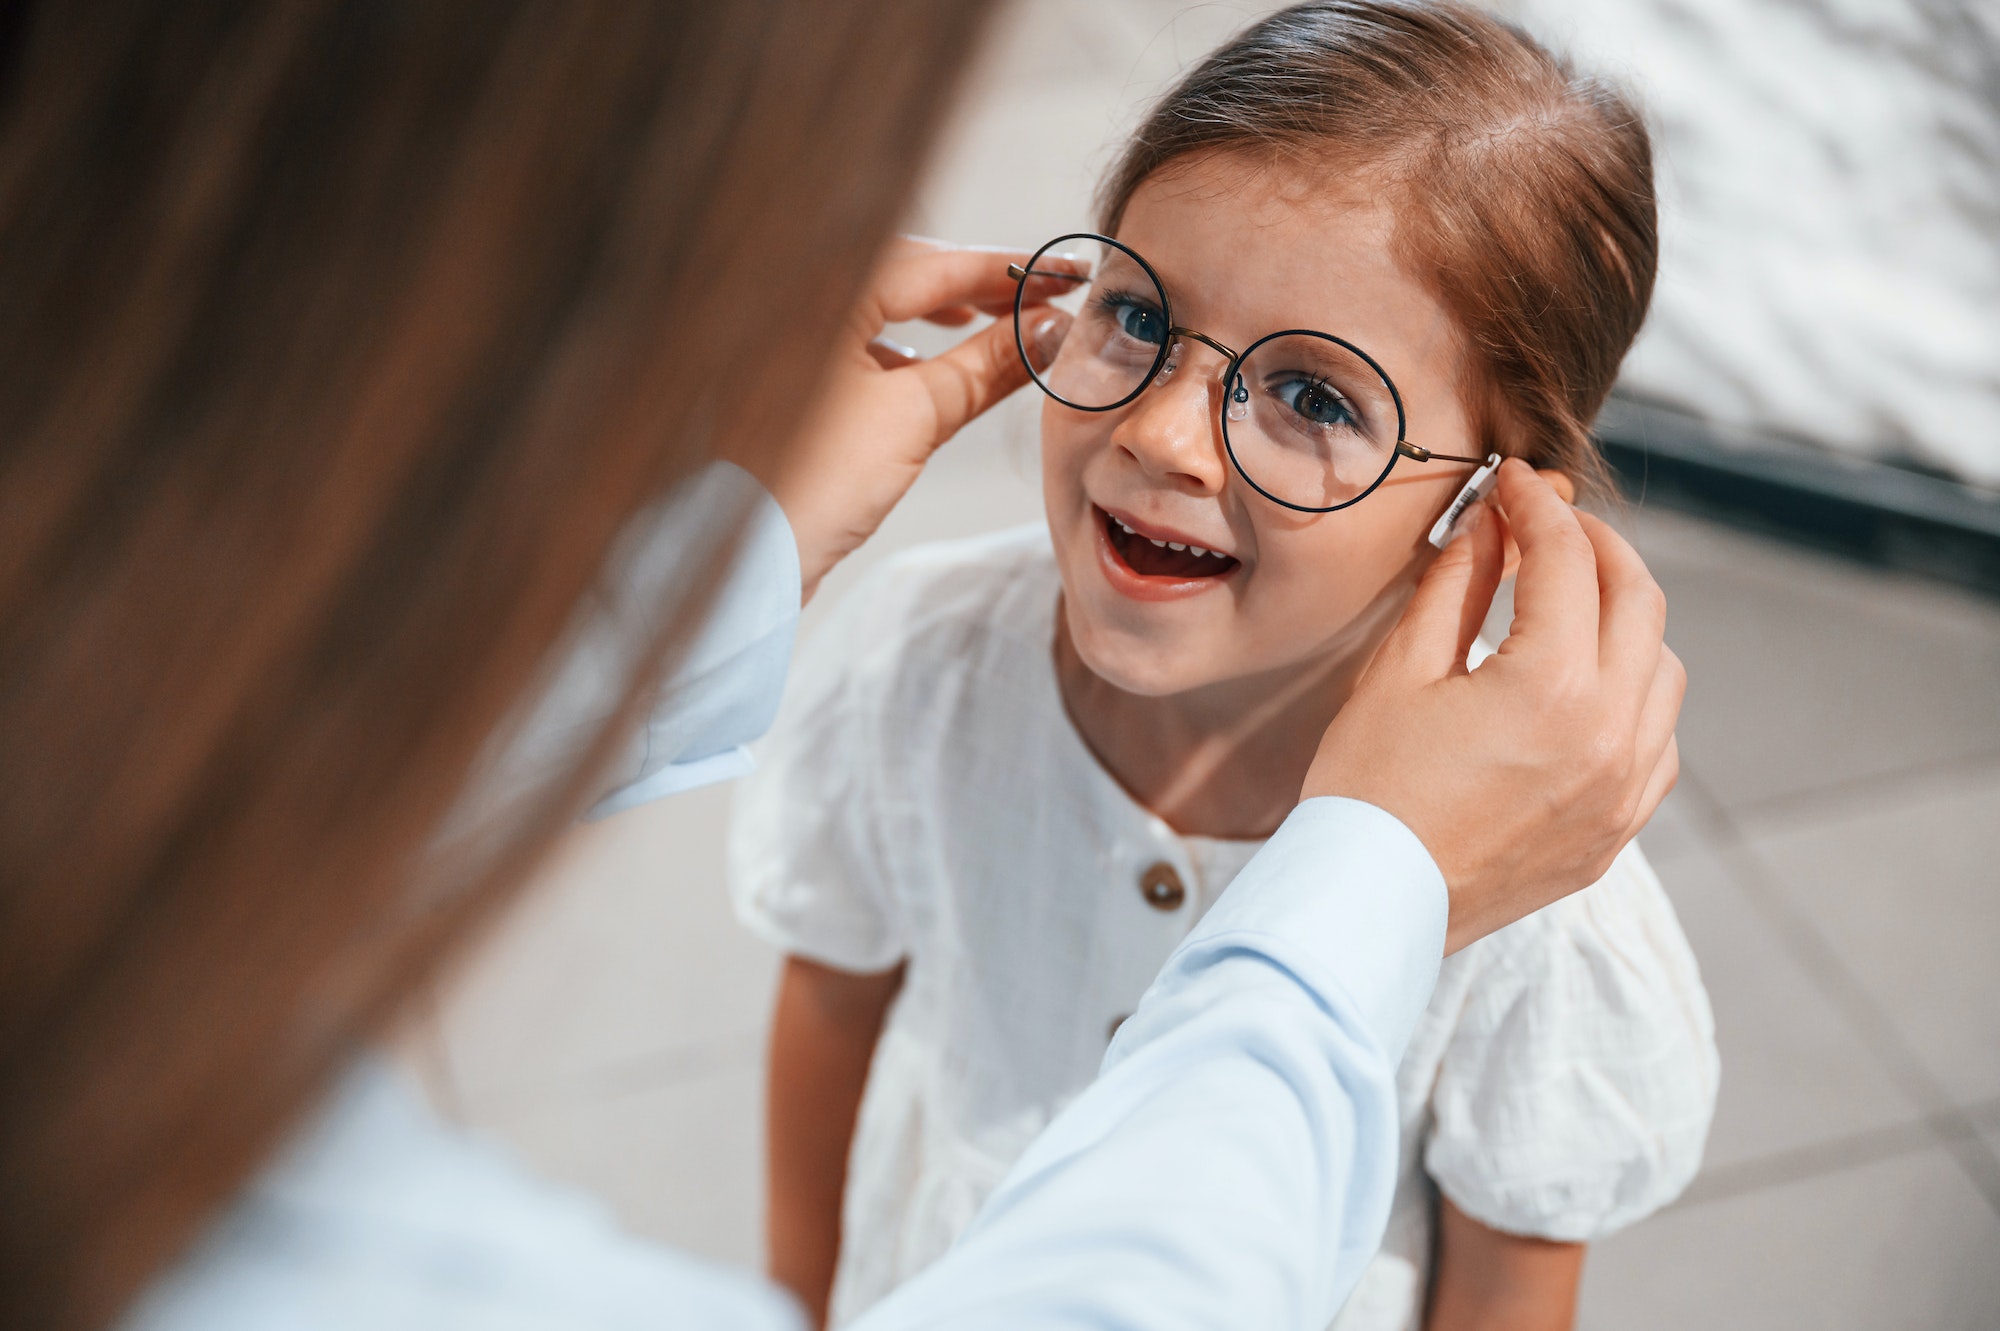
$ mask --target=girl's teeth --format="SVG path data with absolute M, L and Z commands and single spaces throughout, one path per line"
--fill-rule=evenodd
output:
M 1148 540 L 1154 547 L 1189 552 L 1201 557 L 1224 558 L 1221 554 L 1200 546 L 1186 544 L 1147 537 L 1142 539 Z M 1113 517 L 1112 521 L 1119 530 L 1129 536 L 1139 536 L 1134 528 L 1120 519 Z

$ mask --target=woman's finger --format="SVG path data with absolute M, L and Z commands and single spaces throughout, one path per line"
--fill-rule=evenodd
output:
M 1599 668 L 1607 686 L 1636 701 L 1644 696 L 1661 660 L 1666 619 L 1666 598 L 1635 549 L 1608 524 L 1590 514 L 1578 514 L 1579 523 L 1594 548 L 1599 589 Z
M 870 295 L 877 312 L 885 323 L 925 318 L 936 312 L 969 305 L 994 305 L 1002 302 L 1011 305 L 1018 282 L 1007 272 L 1009 264 L 1024 265 L 1031 256 L 1020 252 L 999 252 L 956 249 L 915 252 L 895 259 L 882 266 Z
M 1627 841 L 1639 834 L 1677 783 L 1680 770 L 1677 739 L 1670 735 L 1668 743 L 1657 758 L 1642 792 L 1634 819 L 1628 828 Z
M 1473 561 L 1473 571 L 1461 604 L 1459 630 L 1453 653 L 1451 673 L 1462 674 L 1468 671 L 1468 660 L 1474 644 L 1483 627 L 1505 572 L 1504 519 L 1482 500 L 1460 519 L 1463 530 L 1449 541 L 1446 549 L 1462 544 L 1470 545 Z
M 1675 729 L 1685 694 L 1686 672 L 1677 655 L 1663 645 L 1644 702 L 1639 711 L 1634 737 L 1634 767 L 1640 770 L 1648 770 L 1667 749 L 1675 745 Z
M 1482 503 L 1467 511 L 1455 536 L 1424 573 L 1404 612 L 1385 640 L 1375 660 L 1413 684 L 1427 683 L 1465 670 L 1465 659 L 1499 584 L 1504 560 L 1497 521 Z
M 885 338 L 878 337 L 867 344 L 866 350 L 874 361 L 884 369 L 897 369 L 915 364 L 921 359 L 913 348 L 896 343 Z
M 1598 655 L 1599 586 L 1596 550 L 1573 508 L 1526 463 L 1510 457 L 1501 465 L 1495 497 L 1521 553 L 1514 591 L 1514 622 L 1503 649 L 1511 655 L 1527 655 L 1552 670 L 1596 662 Z
M 1020 282 L 1007 270 L 1027 264 L 1032 256 L 1021 250 L 954 249 L 917 249 L 890 260 L 880 269 L 870 295 L 878 316 L 886 323 L 922 318 L 959 306 L 970 306 L 989 315 L 1011 311 Z M 1062 281 L 1059 275 L 1088 276 L 1088 265 L 1079 260 L 1047 255 L 1036 261 L 1036 277 L 1027 279 L 1029 286 L 1025 299 L 1030 303 L 1044 302 L 1062 294 L 1073 284 Z
M 980 311 L 969 305 L 956 305 L 933 311 L 924 316 L 924 321 L 936 325 L 946 327 L 959 327 L 970 323 L 979 316 Z
M 1028 372 L 1015 345 L 1011 324 L 995 323 L 962 341 L 948 352 L 912 364 L 905 372 L 919 377 L 931 395 L 937 426 L 935 443 L 941 444 L 983 412 L 1028 382 Z

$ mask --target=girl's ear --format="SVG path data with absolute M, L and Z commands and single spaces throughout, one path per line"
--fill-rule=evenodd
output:
M 1564 471 L 1553 469 L 1537 469 L 1537 475 L 1550 484 L 1566 503 L 1574 504 L 1576 491 L 1573 479 Z M 1503 580 L 1512 577 L 1516 571 L 1520 560 L 1520 550 L 1503 518 L 1501 526 L 1503 541 Z

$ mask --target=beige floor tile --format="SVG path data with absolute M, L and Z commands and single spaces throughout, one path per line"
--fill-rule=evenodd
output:
M 1922 1104 L 1898 1087 L 1788 954 L 1778 933 L 1748 904 L 1714 853 L 1696 850 L 1657 867 L 1695 952 L 1715 1013 L 1722 1070 L 1717 1112 L 1703 1169 L 1727 1169 L 1764 1156 L 1914 1121 L 1921 1116 Z
M 761 1264 L 761 1065 L 755 1058 L 741 1058 L 667 1085 L 625 1093 L 564 1099 L 478 1118 L 474 1127 L 514 1147 L 541 1176 L 586 1189 L 605 1199 L 633 1232 L 713 1259 L 754 1266 Z
M 1683 750 L 1725 804 L 1733 807 L 2000 750 L 2000 603 L 1897 575 L 1876 572 L 1678 515 L 1640 510 L 1629 521 L 1630 532 L 1669 597 L 1669 641 L 1688 666 L 1689 686 L 1679 731 Z
M 446 986 L 438 1008 L 438 1030 L 460 1110 L 478 1123 L 490 1112 L 535 1101 L 661 1081 L 725 1052 L 751 1057 L 759 1048 L 775 976 L 776 955 L 736 925 L 725 896 L 721 832 L 728 810 L 729 790 L 715 787 L 663 801 L 579 828 L 542 881 L 466 971 Z
M 1811 816 L 1750 825 L 1747 846 L 1801 917 L 1807 917 L 1952 1100 L 1961 1103 L 2000 1095 L 2000 901 L 2000 765 L 1917 797 L 1840 801 Z
M 1579 1326 L 1585 1331 L 1890 1331 L 1989 1331 L 2000 1324 L 2000 1222 L 1942 1151 L 1929 1149 L 1722 1201 L 1675 1208 L 1595 1246 L 1586 1266 Z

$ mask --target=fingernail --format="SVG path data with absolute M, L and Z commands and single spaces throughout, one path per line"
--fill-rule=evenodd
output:
M 1059 313 L 1051 313 L 1034 323 L 1028 338 L 1028 347 L 1031 364 L 1038 371 L 1045 368 L 1053 362 L 1067 331 L 1067 317 Z

